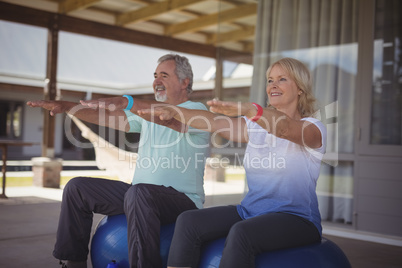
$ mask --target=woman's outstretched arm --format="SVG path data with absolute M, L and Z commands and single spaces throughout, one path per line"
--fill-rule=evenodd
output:
M 189 126 L 205 131 L 218 134 L 219 135 L 226 139 L 238 142 L 247 142 L 248 139 L 246 125 L 244 119 L 237 117 L 231 117 L 224 115 L 219 115 L 208 111 L 188 109 L 171 105 L 151 107 L 150 109 L 143 109 L 138 111 L 138 115 L 152 115 L 150 121 L 161 120 L 170 120 L 173 118 Z
M 270 133 L 280 138 L 286 139 L 303 146 L 307 146 L 310 148 L 318 148 L 322 146 L 321 133 L 317 126 L 308 121 L 298 119 L 294 119 L 282 112 L 271 108 L 263 108 L 261 113 L 256 121 L 260 126 Z M 212 112 L 221 113 L 231 116 L 238 115 L 243 115 L 251 119 L 256 117 L 258 113 L 258 108 L 251 103 L 243 103 L 227 102 L 216 100 L 212 100 L 207 102 Z

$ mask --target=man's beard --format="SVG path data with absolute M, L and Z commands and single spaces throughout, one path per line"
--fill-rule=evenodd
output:
M 166 88 L 162 85 L 157 85 L 155 88 L 155 100 L 159 102 L 164 102 L 167 100 L 167 96 L 166 92 L 167 94 Z
M 165 102 L 167 99 L 167 95 L 165 91 L 156 91 L 155 94 L 155 100 L 159 102 Z

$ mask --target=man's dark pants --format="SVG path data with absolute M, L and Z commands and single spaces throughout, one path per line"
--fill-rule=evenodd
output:
M 53 254 L 55 258 L 62 260 L 86 261 L 89 251 L 88 247 L 93 220 L 93 213 L 108 215 L 126 214 L 128 225 L 128 231 L 129 259 L 131 267 L 163 267 L 159 256 L 160 232 L 160 225 L 173 223 L 181 212 L 192 209 L 196 209 L 194 202 L 184 194 L 170 187 L 147 184 L 139 184 L 133 185 L 118 181 L 103 179 L 83 177 L 77 177 L 70 180 L 66 185 L 64 189 L 56 243 Z

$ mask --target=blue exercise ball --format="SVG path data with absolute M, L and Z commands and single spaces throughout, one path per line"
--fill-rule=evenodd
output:
M 349 261 L 341 249 L 333 242 L 323 237 L 321 243 L 318 243 L 301 247 L 285 249 L 262 253 L 256 256 L 255 263 L 255 268 L 263 268 L 267 267 L 280 268 L 292 268 L 296 267 L 305 268 L 351 268 Z M 225 238 L 221 238 L 210 242 L 205 245 L 202 250 L 199 268 L 218 268 L 221 259 L 225 241 Z
M 268 267 L 279 268 L 291 268 L 295 267 L 306 268 L 350 268 L 351 266 L 347 258 L 341 249 L 333 242 L 325 238 L 319 243 L 300 247 L 261 253 L 256 258 L 255 268 L 262 268 Z M 99 223 L 97 227 L 91 243 L 91 257 L 93 268 L 104 268 L 114 260 L 117 264 L 119 268 L 129 268 L 128 254 L 127 231 L 127 223 L 125 214 L 111 216 L 105 216 Z M 225 241 L 225 237 L 210 242 L 203 246 L 200 261 L 199 268 L 218 268 L 221 259 Z M 167 261 L 175 223 L 161 226 L 160 239 L 160 253 L 163 263 L 163 267 L 167 267 Z
M 118 268 L 124 268 L 129 267 L 127 234 L 127 222 L 125 214 L 119 214 L 121 215 L 106 216 L 99 222 L 97 226 L 91 242 L 91 249 L 90 251 L 93 268 L 105 268 L 114 260 L 116 263 Z M 160 253 L 163 263 L 163 267 L 167 267 L 167 260 L 174 229 L 174 224 L 175 223 L 161 226 L 160 239 Z

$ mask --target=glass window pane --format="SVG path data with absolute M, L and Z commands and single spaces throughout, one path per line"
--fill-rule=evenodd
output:
M 378 0 L 376 4 L 375 29 L 374 54 L 373 77 L 372 97 L 371 132 L 370 144 L 395 145 L 402 145 L 402 50 L 401 41 L 402 33 L 402 19 L 400 15 L 402 12 L 402 2 L 397 0 L 390 1 Z
M 12 121 L 13 133 L 14 137 L 19 138 L 21 137 L 22 119 L 22 105 L 20 104 L 16 104 L 18 105 L 15 105 L 13 113 L 13 123 Z
M 339 222 L 344 223 L 352 223 L 353 217 L 353 162 L 340 162 L 336 167 L 322 163 L 320 176 L 317 182 L 317 195 L 321 217 L 323 221 Z
M 0 139 L 16 139 L 21 138 L 22 134 L 22 115 L 23 105 L 21 102 L 9 101 L 0 101 Z
M 284 57 L 292 57 L 300 60 L 308 66 L 313 76 L 313 87 L 319 110 L 316 116 L 326 125 L 328 131 L 327 140 L 327 153 L 324 157 L 324 163 L 318 180 L 317 193 L 323 220 L 348 223 L 353 223 L 353 162 L 346 162 L 343 154 L 348 155 L 354 154 L 355 105 L 358 50 L 358 19 L 359 15 L 358 0 L 338 1 L 323 0 L 318 2 L 312 1 L 274 1 L 267 6 L 264 1 L 260 1 L 262 17 L 258 19 L 256 40 L 261 40 L 260 44 L 256 45 L 254 60 L 254 74 L 251 92 L 253 99 L 258 100 L 266 99 L 266 94 L 259 93 L 266 82 L 265 71 L 270 63 Z
M 358 51 L 357 39 L 358 1 L 330 1 L 324 0 L 319 4 L 309 1 L 302 1 L 302 5 L 293 1 L 276 1 L 272 4 L 264 6 L 264 13 L 266 17 L 265 24 L 259 24 L 261 29 L 257 32 L 256 40 L 261 40 L 261 44 L 256 49 L 254 61 L 255 75 L 252 88 L 253 94 L 260 99 L 266 95 L 254 93 L 258 86 L 258 91 L 265 82 L 265 73 L 258 73 L 260 69 L 265 71 L 270 63 L 284 57 L 293 57 L 300 60 L 308 66 L 312 72 L 314 85 L 313 84 L 314 93 L 318 101 L 319 117 L 327 126 L 331 124 L 329 130 L 327 152 L 334 154 L 341 153 L 354 153 L 355 105 L 355 97 Z M 289 17 L 289 13 L 294 15 Z
M 0 137 L 1 139 L 5 139 L 8 138 L 9 128 L 9 119 L 10 107 L 8 102 L 5 102 L 1 101 L 0 104 Z
M 354 137 L 355 89 L 357 69 L 357 63 L 358 45 L 354 41 L 353 43 L 340 44 L 285 51 L 273 55 L 274 59 L 285 57 L 291 57 L 296 58 L 304 62 L 309 68 L 313 76 L 313 86 L 314 94 L 317 99 L 317 106 L 318 110 L 317 117 L 326 125 L 328 133 L 327 138 L 327 153 L 354 153 Z M 350 22 L 351 27 L 356 27 L 356 23 Z

